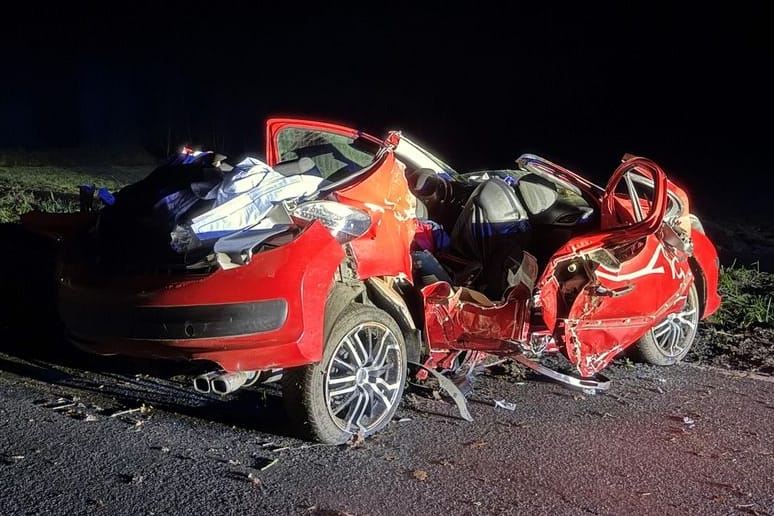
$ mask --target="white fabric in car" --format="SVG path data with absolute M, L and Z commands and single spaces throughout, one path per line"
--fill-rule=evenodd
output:
M 192 219 L 190 227 L 200 240 L 217 238 L 251 226 L 261 221 L 275 203 L 284 200 L 295 199 L 315 192 L 323 179 L 319 177 L 303 175 L 284 176 L 259 160 L 248 157 L 236 166 L 233 173 L 226 176 L 218 189 L 216 204 L 211 210 Z

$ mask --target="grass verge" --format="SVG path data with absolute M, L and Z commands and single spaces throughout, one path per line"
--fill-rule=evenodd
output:
M 774 274 L 762 271 L 756 266 L 738 266 L 721 267 L 719 290 L 723 300 L 721 308 L 699 327 L 699 338 L 688 356 L 688 360 L 729 368 L 748 370 L 768 374 L 774 374 Z
M 11 222 L 18 221 L 19 215 L 35 209 L 48 212 L 64 212 L 75 211 L 79 208 L 78 189 L 80 185 L 93 184 L 99 187 L 105 187 L 114 192 L 127 184 L 137 181 L 149 173 L 152 167 L 140 166 L 128 166 L 124 167 L 104 166 L 57 167 L 47 166 L 14 166 L 12 167 L 0 167 L 0 222 Z

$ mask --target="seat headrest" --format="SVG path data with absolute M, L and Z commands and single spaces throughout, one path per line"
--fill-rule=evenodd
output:
M 541 213 L 551 207 L 557 201 L 558 195 L 555 185 L 548 180 L 535 174 L 527 174 L 519 179 L 517 186 L 522 199 L 528 211 L 534 215 Z
M 301 158 L 285 161 L 277 164 L 272 168 L 276 171 L 285 176 L 289 176 L 303 174 L 321 176 L 314 161 L 308 157 L 301 157 Z
M 409 187 L 414 194 L 421 197 L 432 195 L 438 188 L 438 182 L 442 181 L 434 170 L 427 168 L 420 168 L 413 172 L 406 174 Z

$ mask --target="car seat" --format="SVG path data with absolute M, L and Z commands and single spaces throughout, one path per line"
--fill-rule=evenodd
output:
M 499 298 L 507 286 L 507 271 L 519 264 L 525 247 L 529 245 L 531 234 L 527 212 L 512 186 L 499 177 L 492 177 L 476 187 L 468 199 L 451 233 L 452 250 L 455 254 L 480 264 L 479 272 L 470 285 L 491 298 Z
M 548 180 L 534 173 L 530 173 L 522 177 L 518 180 L 517 187 L 522 200 L 530 215 L 537 216 L 552 207 L 557 200 L 558 196 L 556 186 Z
M 276 171 L 285 176 L 299 175 L 300 174 L 313 175 L 321 178 L 322 176 L 314 161 L 308 157 L 301 157 L 301 158 L 289 160 L 278 163 L 272 168 Z

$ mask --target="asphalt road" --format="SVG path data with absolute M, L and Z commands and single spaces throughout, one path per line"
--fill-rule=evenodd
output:
M 0 353 L 0 514 L 202 514 L 398 515 L 426 514 L 774 514 L 774 382 L 686 365 L 667 368 L 614 366 L 607 371 L 613 383 L 609 392 L 588 397 L 530 374 L 525 379 L 508 374 L 480 376 L 469 405 L 475 422 L 460 420 L 453 405 L 416 390 L 406 396 L 396 418 L 383 433 L 358 445 L 322 446 L 292 437 L 275 389 L 247 389 L 226 399 L 195 394 L 181 378 L 152 364 L 103 358 L 87 358 L 76 352 L 38 353 L 22 343 Z M 513 411 L 494 407 L 494 399 L 515 403 Z

